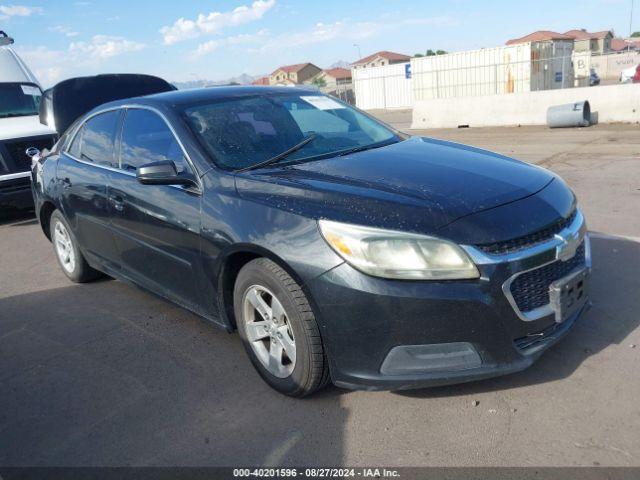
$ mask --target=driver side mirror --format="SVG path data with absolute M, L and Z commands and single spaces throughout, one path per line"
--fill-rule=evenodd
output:
M 138 181 L 142 184 L 149 185 L 177 185 L 192 186 L 196 185 L 193 179 L 186 176 L 179 175 L 173 161 L 160 161 L 143 165 L 138 167 L 136 176 Z

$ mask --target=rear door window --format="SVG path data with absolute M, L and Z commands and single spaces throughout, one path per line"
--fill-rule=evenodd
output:
M 76 147 L 75 144 L 79 135 L 81 136 L 80 155 L 80 159 L 103 166 L 116 167 L 117 163 L 115 157 L 115 140 L 119 117 L 121 112 L 120 110 L 115 110 L 100 114 L 87 121 L 79 132 L 71 147 L 71 155 Z

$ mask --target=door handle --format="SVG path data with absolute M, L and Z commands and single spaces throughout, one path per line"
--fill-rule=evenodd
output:
M 122 197 L 116 196 L 114 197 L 110 197 L 110 200 L 113 206 L 116 211 L 121 212 L 124 210 L 124 201 Z

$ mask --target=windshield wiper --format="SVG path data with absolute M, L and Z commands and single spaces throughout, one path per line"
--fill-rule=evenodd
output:
M 399 142 L 396 140 L 391 141 L 387 141 L 356 147 L 337 153 L 336 156 L 345 156 L 350 154 L 359 152 L 371 149 L 380 148 Z
M 295 145 L 283 152 L 273 157 L 253 165 L 248 166 L 240 169 L 234 170 L 238 173 L 260 168 L 270 165 L 279 161 L 285 158 L 295 152 L 299 150 L 308 144 L 316 138 L 316 134 L 311 134 L 299 143 Z

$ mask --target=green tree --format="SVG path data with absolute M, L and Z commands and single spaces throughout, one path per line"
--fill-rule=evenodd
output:
M 314 85 L 319 88 L 326 87 L 326 81 L 324 77 L 315 77 L 312 81 L 311 83 Z
M 635 33 L 634 31 L 631 35 L 632 38 L 636 38 L 640 37 L 640 31 L 636 31 Z
M 434 56 L 447 54 L 449 52 L 439 49 L 435 51 L 431 49 L 428 49 L 426 52 L 426 56 Z
M 417 53 L 413 56 L 416 58 L 419 58 L 425 56 L 421 53 Z

